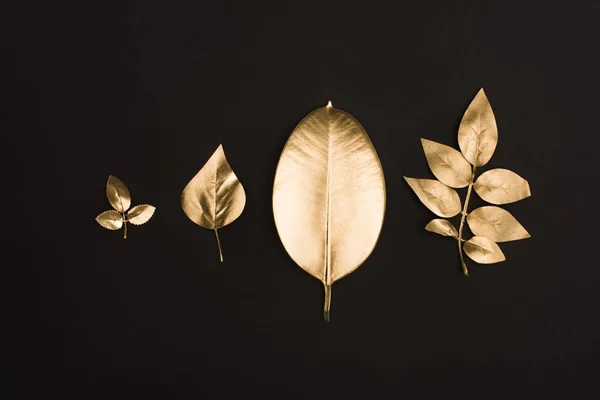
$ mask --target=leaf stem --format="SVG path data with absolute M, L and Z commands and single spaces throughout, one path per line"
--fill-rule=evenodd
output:
M 123 220 L 124 224 L 124 239 L 128 238 L 127 237 L 127 220 L 124 216 Z
M 331 296 L 331 285 L 324 284 L 325 291 L 324 308 L 324 317 L 325 321 L 330 322 L 330 316 Z
M 218 247 L 220 259 L 220 262 L 223 262 L 223 258 L 221 246 L 219 237 L 218 230 L 215 228 L 214 230 Z
M 464 241 L 462 238 L 463 230 L 467 213 L 469 203 L 475 176 L 476 166 L 473 166 L 472 171 L 471 178 L 469 182 L 467 193 L 463 209 L 461 213 L 462 214 L 459 228 L 458 245 L 458 249 L 464 275 L 469 277 L 468 269 L 464 260 L 462 242 Z

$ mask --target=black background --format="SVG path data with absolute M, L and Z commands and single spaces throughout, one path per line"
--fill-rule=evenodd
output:
M 106 399 L 111 398 L 330 398 L 467 397 L 578 396 L 595 393 L 600 351 L 600 271 L 592 244 L 597 241 L 596 216 L 599 64 L 598 2 L 549 2 L 417 1 L 347 1 L 337 3 L 224 1 L 48 2 L 2 5 L 2 79 L 0 128 L 2 132 L 3 278 L 6 390 L 19 389 L 14 398 Z M 387 213 L 378 246 L 362 267 L 333 286 L 332 323 L 322 321 L 323 286 L 295 265 L 281 246 L 272 218 L 271 197 L 275 167 L 286 139 L 303 116 L 328 102 L 354 115 L 366 128 L 383 164 L 387 186 Z M 470 265 L 471 277 L 463 278 L 454 241 L 425 232 L 423 226 L 433 217 L 406 185 L 401 176 L 431 177 L 418 138 L 424 137 L 457 147 L 456 133 L 463 111 L 481 86 L 486 90 L 499 124 L 499 145 L 487 168 L 506 167 L 529 180 L 533 197 L 505 207 L 530 231 L 532 239 L 501 244 L 508 261 L 492 266 Z M 247 192 L 247 205 L 240 219 L 220 231 L 226 263 L 219 264 L 213 234 L 190 222 L 180 208 L 180 192 L 220 143 Z M 108 207 L 104 185 L 110 173 L 127 183 L 135 204 L 150 203 L 158 208 L 153 220 L 141 227 L 130 227 L 129 238 L 100 228 L 93 218 Z

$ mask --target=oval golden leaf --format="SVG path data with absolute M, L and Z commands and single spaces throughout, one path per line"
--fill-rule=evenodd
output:
M 143 205 L 134 206 L 127 214 L 127 221 L 135 225 L 141 225 L 147 222 L 153 215 L 155 211 L 155 207 L 147 204 L 141 204 Z
M 422 138 L 422 144 L 429 167 L 437 179 L 448 186 L 455 188 L 462 188 L 468 186 L 472 174 L 472 170 L 469 163 L 460 152 L 448 146 Z
M 181 200 L 182 208 L 190 220 L 207 229 L 218 229 L 229 224 L 238 218 L 244 209 L 246 198 L 244 188 L 234 173 L 225 156 L 222 144 L 217 149 L 206 163 L 183 190 Z
M 434 219 L 427 224 L 425 228 L 428 231 L 433 232 L 439 234 L 443 236 L 458 237 L 458 233 L 456 229 L 452 224 L 452 223 L 444 219 Z
M 273 192 L 273 209 L 276 226 L 281 240 L 290 257 L 302 268 L 327 286 L 358 268 L 372 252 L 377 241 L 383 222 L 386 201 L 384 176 L 379 158 L 365 131 L 358 121 L 349 114 L 329 105 L 311 112 L 295 128 L 284 147 L 276 171 Z M 328 311 L 328 297 L 331 293 L 326 291 L 326 319 Z
M 491 239 L 496 242 L 502 242 L 511 241 L 529 238 L 529 234 L 517 220 L 507 211 L 501 208 L 493 206 L 484 206 L 474 210 L 467 216 L 467 220 L 469 227 L 474 234 L 478 236 L 484 236 Z
M 528 182 L 517 174 L 507 169 L 492 169 L 481 174 L 474 184 L 473 188 L 482 199 L 493 204 L 505 204 L 515 202 L 531 196 L 530 188 Z
M 121 213 L 123 213 L 128 210 L 131 204 L 131 197 L 129 192 L 127 188 L 123 182 L 117 178 L 111 175 L 108 179 L 106 187 L 107 197 L 110 203 L 114 209 Z
M 109 210 L 102 213 L 96 217 L 96 221 L 103 227 L 110 230 L 116 230 L 120 229 L 123 225 L 123 218 L 119 212 L 113 210 Z
M 458 136 L 459 146 L 463 154 L 468 161 L 475 166 L 483 166 L 489 161 L 495 150 L 498 140 L 498 132 L 495 117 L 490 104 L 482 88 L 480 90 L 470 104 L 464 114 L 459 127 Z
M 481 264 L 491 264 L 505 261 L 505 257 L 499 246 L 492 240 L 486 237 L 479 236 L 475 236 L 464 243 L 463 248 L 466 254 L 473 260 Z
M 453 189 L 436 180 L 426 179 L 420 179 L 404 177 L 407 182 L 416 194 L 423 204 L 438 216 L 448 218 L 457 215 L 461 210 L 461 202 L 457 192 Z

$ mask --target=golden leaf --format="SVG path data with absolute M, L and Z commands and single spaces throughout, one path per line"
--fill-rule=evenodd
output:
M 428 231 L 432 232 L 437 233 L 443 236 L 458 237 L 458 233 L 455 227 L 448 221 L 444 219 L 434 219 L 427 224 L 425 228 Z
M 322 281 L 325 287 L 324 319 L 329 320 L 331 285 L 357 268 L 366 260 L 373 250 L 380 234 L 385 211 L 385 183 L 381 163 L 367 134 L 358 121 L 348 113 L 332 107 L 330 102 L 326 107 L 318 108 L 306 116 L 293 131 L 282 152 L 276 171 L 273 193 L 273 209 L 276 226 L 281 240 L 290 257 L 302 268 L 316 278 Z
M 123 219 L 122 215 L 118 212 L 113 210 L 109 210 L 102 213 L 96 217 L 96 221 L 103 227 L 110 230 L 116 230 L 120 229 L 123 225 Z
M 527 181 L 512 171 L 505 169 L 494 169 L 485 172 L 479 176 L 473 186 L 478 195 L 484 200 L 490 203 L 500 205 L 515 202 L 531 196 L 529 185 Z
M 154 213 L 155 208 L 147 204 L 136 206 L 127 212 L 131 204 L 131 199 L 129 191 L 123 182 L 114 176 L 109 176 L 106 186 L 106 191 L 108 199 L 110 203 L 116 211 L 107 211 L 96 217 L 96 221 L 105 228 L 112 230 L 117 230 L 124 226 L 124 233 L 123 237 L 127 239 L 127 221 L 135 225 L 140 225 L 148 221 Z
M 422 138 L 421 140 L 428 164 L 431 170 L 438 180 L 447 185 L 454 188 L 462 188 L 468 185 L 472 175 L 471 167 L 469 163 L 460 152 L 448 146 Z
M 467 220 L 469 227 L 474 234 L 478 236 L 484 236 L 489 238 L 496 242 L 502 242 L 511 241 L 529 238 L 529 234 L 517 220 L 507 211 L 501 208 L 493 206 L 485 206 L 476 209 L 468 215 Z
M 201 169 L 192 179 L 184 189 L 182 193 L 181 203 L 184 211 L 190 220 L 204 228 L 214 230 L 217 242 L 221 263 L 223 259 L 218 230 L 229 224 L 238 218 L 244 209 L 246 198 L 244 188 L 234 173 L 225 156 L 222 145 L 220 145 Z
M 108 179 L 106 187 L 106 191 L 108 199 L 110 203 L 117 212 L 123 213 L 128 210 L 131 204 L 131 199 L 130 194 L 127 188 L 123 182 L 117 178 L 111 175 Z
M 458 251 L 464 275 L 469 275 L 463 254 L 469 246 L 470 256 L 486 261 L 481 250 L 475 251 L 475 243 L 482 243 L 491 239 L 475 237 L 468 247 L 462 236 L 467 221 L 475 235 L 487 236 L 497 241 L 515 240 L 529 237 L 528 233 L 509 213 L 495 207 L 480 208 L 469 215 L 468 208 L 473 188 L 485 200 L 494 204 L 503 204 L 517 201 L 530 195 L 529 185 L 525 180 L 513 172 L 502 169 L 491 170 L 482 174 L 475 183 L 476 167 L 485 165 L 493 155 L 498 139 L 498 133 L 495 118 L 490 104 L 482 88 L 470 104 L 464 114 L 459 127 L 458 140 L 463 157 L 455 150 L 447 146 L 421 138 L 428 163 L 433 173 L 442 183 L 433 180 L 405 178 L 422 202 L 432 211 L 441 217 L 452 217 L 460 212 L 461 216 L 457 234 L 453 225 L 448 221 L 435 219 L 426 226 L 426 230 L 457 238 Z M 443 184 L 458 188 L 468 186 L 461 212 L 458 194 Z M 505 258 L 493 241 L 489 247 L 494 254 L 490 259 Z M 472 169 L 466 162 L 472 163 Z
M 464 114 L 459 127 L 458 138 L 459 147 L 467 160 L 472 164 L 477 167 L 485 165 L 491 158 L 495 150 L 498 140 L 498 132 L 495 117 L 490 104 L 482 88 L 480 90 L 470 104 Z
M 141 225 L 147 222 L 153 215 L 155 211 L 155 207 L 146 204 L 142 204 L 131 208 L 127 214 L 127 221 L 135 225 Z
M 486 237 L 478 236 L 474 236 L 463 244 L 464 252 L 473 260 L 481 264 L 490 264 L 505 261 L 505 257 L 499 246 L 492 240 Z
M 436 180 L 426 179 L 420 179 L 404 177 L 407 182 L 416 194 L 423 204 L 438 216 L 448 218 L 457 215 L 461 210 L 461 204 L 460 199 L 456 191 Z

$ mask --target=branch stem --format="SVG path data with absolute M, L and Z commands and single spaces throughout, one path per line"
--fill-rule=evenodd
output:
M 128 238 L 127 237 L 127 219 L 124 218 L 123 223 L 124 221 L 124 239 Z
M 467 193 L 465 200 L 463 209 L 461 213 L 461 219 L 459 228 L 458 245 L 458 249 L 464 275 L 469 277 L 468 269 L 464 260 L 462 242 L 464 241 L 462 237 L 465 221 L 468 214 L 467 212 L 473 186 L 476 168 L 476 166 L 473 166 L 472 171 L 471 178 L 469 182 Z
M 218 231 L 217 229 L 214 229 L 215 234 L 218 247 L 220 259 L 220 262 L 223 262 L 222 248 L 221 247 Z
M 324 317 L 325 321 L 330 322 L 330 316 L 331 296 L 331 285 L 324 284 L 325 291 L 324 308 Z

